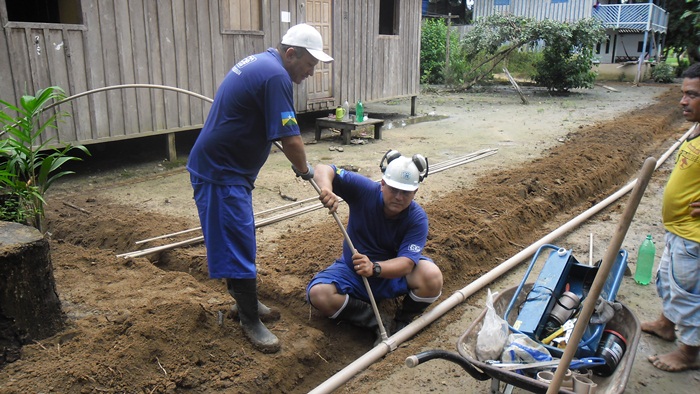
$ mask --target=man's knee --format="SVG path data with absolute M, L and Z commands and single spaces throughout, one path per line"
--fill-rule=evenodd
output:
M 421 260 L 418 265 L 418 269 L 414 271 L 415 277 L 409 280 L 409 287 L 412 283 L 416 286 L 410 286 L 417 291 L 414 292 L 421 297 L 433 297 L 440 294 L 443 286 L 443 276 L 441 271 L 437 265 L 430 261 L 426 260 Z
M 332 315 L 339 309 L 336 304 L 338 300 L 334 300 L 334 295 L 338 295 L 334 285 L 330 284 L 317 284 L 308 289 L 308 300 L 312 306 L 328 317 Z

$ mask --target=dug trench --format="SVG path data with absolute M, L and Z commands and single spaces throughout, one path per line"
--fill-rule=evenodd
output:
M 272 392 L 306 393 L 372 348 L 372 334 L 320 317 L 305 301 L 304 288 L 309 279 L 340 253 L 341 244 L 338 226 L 326 216 L 297 218 L 289 228 L 267 235 L 258 252 L 260 297 L 264 302 L 281 310 L 281 319 L 268 325 L 284 344 L 280 352 L 269 356 L 255 351 L 244 338 L 238 324 L 226 315 L 232 302 L 222 282 L 208 279 L 205 248 L 201 244 L 170 249 L 143 257 L 121 258 L 115 254 L 136 249 L 134 242 L 196 226 L 192 216 L 169 215 L 99 197 L 86 186 L 57 196 L 47 213 L 52 258 L 59 295 L 68 321 L 67 328 L 55 336 L 23 346 L 21 359 L 0 369 L 0 393 L 46 392 L 75 393 Z M 553 146 L 532 161 L 480 174 L 469 186 L 445 191 L 422 203 L 431 221 L 426 253 L 439 263 L 445 278 L 442 300 L 547 233 L 547 222 L 572 216 L 596 203 L 634 177 L 646 157 L 654 155 L 683 133 L 685 125 L 678 113 L 676 89 L 660 94 L 652 105 L 625 113 L 612 120 L 581 127 L 565 135 L 565 142 Z M 460 315 L 447 314 L 395 351 L 392 360 L 401 360 L 418 350 Z M 395 365 L 378 364 L 365 379 L 370 380 L 391 372 Z M 393 301 L 381 304 L 388 314 L 396 307 Z M 356 382 L 353 391 L 362 392 L 361 382 Z M 478 306 L 483 300 L 470 300 L 466 302 Z M 73 201 L 70 205 L 56 201 Z

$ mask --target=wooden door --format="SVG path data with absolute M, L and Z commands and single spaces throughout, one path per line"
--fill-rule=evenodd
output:
M 333 56 L 332 39 L 332 11 L 331 0 L 310 0 L 306 2 L 307 12 L 307 23 L 313 26 L 319 30 L 322 36 L 324 46 L 323 51 L 332 56 Z M 332 99 L 333 95 L 332 72 L 333 62 L 327 63 L 319 62 L 315 69 L 314 76 L 307 81 L 307 93 L 309 102 Z

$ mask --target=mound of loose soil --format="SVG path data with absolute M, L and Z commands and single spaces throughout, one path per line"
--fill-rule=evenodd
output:
M 267 356 L 253 350 L 234 321 L 227 316 L 231 301 L 222 282 L 207 279 L 205 249 L 200 245 L 171 249 L 148 257 L 118 258 L 114 252 L 128 250 L 139 240 L 191 227 L 193 221 L 125 205 L 97 197 L 88 191 L 75 191 L 70 200 L 79 202 L 84 211 L 54 201 L 48 214 L 52 255 L 59 294 L 69 327 L 55 336 L 23 347 L 22 359 L 0 369 L 0 391 L 7 393 L 42 392 L 78 393 L 101 392 L 158 393 L 185 392 L 307 392 L 371 348 L 372 338 L 368 333 L 318 317 L 304 301 L 304 288 L 309 279 L 340 253 L 340 240 L 335 222 L 326 219 L 300 231 L 287 231 L 259 248 L 260 298 L 282 310 L 281 320 L 269 326 L 284 344 L 281 353 Z M 426 253 L 439 262 L 445 276 L 444 298 L 487 271 L 545 233 L 545 223 L 583 206 L 587 208 L 634 176 L 646 157 L 679 131 L 676 92 L 659 96 L 657 104 L 624 114 L 611 121 L 583 127 L 565 136 L 566 141 L 525 165 L 490 172 L 476 180 L 473 187 L 450 191 L 423 204 L 430 218 L 430 236 Z M 418 347 L 456 317 L 448 315 L 411 340 Z

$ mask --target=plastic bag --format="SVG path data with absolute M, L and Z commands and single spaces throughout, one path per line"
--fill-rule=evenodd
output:
M 486 307 L 487 309 L 481 329 L 478 334 L 476 343 L 475 352 L 477 357 L 480 361 L 495 360 L 499 359 L 508 338 L 509 331 L 509 327 L 506 321 L 496 313 L 493 303 L 493 295 L 489 287 L 487 291 Z
M 519 333 L 516 333 L 509 335 L 506 345 L 500 358 L 503 363 L 529 363 L 543 361 L 550 361 L 552 358 L 548 350 L 540 343 L 535 341 L 526 335 Z

